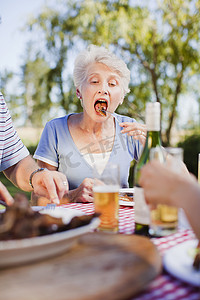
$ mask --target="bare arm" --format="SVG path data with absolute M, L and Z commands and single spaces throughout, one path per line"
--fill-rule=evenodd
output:
M 150 203 L 156 204 L 161 203 L 183 208 L 194 231 L 197 237 L 200 239 L 200 220 L 199 216 L 200 212 L 200 187 L 194 176 L 184 173 L 178 174 L 170 170 L 165 166 L 156 161 L 152 161 L 142 168 L 141 175 L 139 183 L 144 189 L 145 199 Z
M 54 171 L 51 172 L 47 170 L 41 172 L 35 173 L 32 179 L 32 183 L 34 188 L 34 192 L 39 195 L 49 198 L 51 202 L 59 203 L 59 201 L 68 190 L 68 185 L 67 180 L 65 175 L 60 172 Z M 17 186 L 21 189 L 27 191 L 31 191 L 33 190 L 29 184 L 29 180 L 31 173 L 38 169 L 38 164 L 33 160 L 31 156 L 27 156 L 27 157 L 23 159 L 13 166 L 4 171 L 5 175 Z M 66 181 L 67 185 L 64 185 Z

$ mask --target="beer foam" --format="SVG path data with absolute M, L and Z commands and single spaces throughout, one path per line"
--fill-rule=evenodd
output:
M 93 187 L 93 191 L 97 193 L 117 193 L 119 192 L 119 188 L 121 188 L 117 185 L 101 185 Z

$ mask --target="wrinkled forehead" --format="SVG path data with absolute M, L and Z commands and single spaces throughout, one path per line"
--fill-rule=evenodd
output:
M 86 72 L 86 76 L 87 78 L 93 76 L 99 76 L 103 74 L 105 75 L 105 74 L 110 77 L 115 78 L 119 80 L 120 79 L 120 75 L 114 70 L 110 68 L 110 67 L 105 64 L 97 62 L 96 63 L 92 63 L 88 65 Z

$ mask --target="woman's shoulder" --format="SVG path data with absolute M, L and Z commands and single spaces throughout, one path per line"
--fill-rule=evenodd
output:
M 71 114 L 68 114 L 64 116 L 56 118 L 53 119 L 47 122 L 47 125 L 55 127 L 65 124 L 66 124 L 67 120 L 68 120 L 69 116 L 74 115 L 74 113 L 69 113 Z

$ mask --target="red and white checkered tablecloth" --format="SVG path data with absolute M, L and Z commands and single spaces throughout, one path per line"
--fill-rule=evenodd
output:
M 143 300 L 200 300 L 200 288 L 195 287 L 180 280 L 175 278 L 168 273 L 163 271 L 161 275 L 151 282 L 147 288 L 141 293 L 132 299 Z M 190 230 L 180 230 L 175 234 L 173 234 L 167 237 L 159 238 L 153 238 L 152 241 L 157 247 L 162 256 L 166 250 L 176 245 L 194 238 L 194 233 Z M 119 233 L 124 234 L 134 234 L 134 211 L 133 207 L 129 207 L 121 206 L 119 209 Z M 72 208 L 80 210 L 87 214 L 91 214 L 94 213 L 94 207 L 93 203 L 86 204 L 76 203 L 71 203 L 63 206 L 64 207 Z

